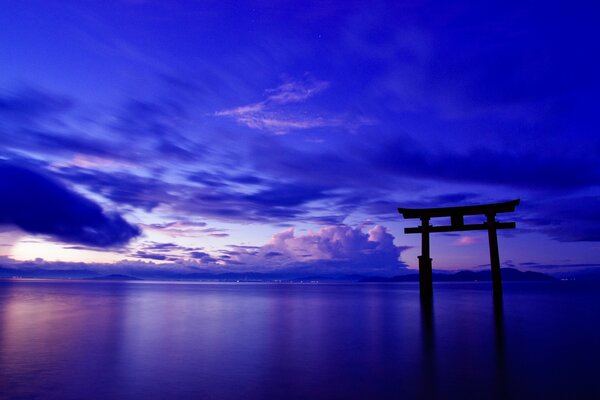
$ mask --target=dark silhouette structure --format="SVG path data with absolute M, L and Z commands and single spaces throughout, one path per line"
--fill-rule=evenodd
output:
M 515 222 L 496 222 L 496 214 L 514 211 L 521 200 L 517 199 L 512 201 L 489 204 L 453 207 L 433 208 L 397 208 L 405 219 L 421 219 L 421 226 L 405 228 L 405 234 L 421 233 L 422 243 L 422 253 L 419 257 L 419 270 L 420 290 L 422 295 L 428 296 L 432 294 L 432 259 L 430 255 L 430 247 L 429 234 L 437 232 L 469 231 L 474 230 L 488 230 L 492 278 L 494 293 L 500 295 L 502 291 L 499 255 L 497 236 L 497 229 L 509 229 L 517 227 Z M 464 224 L 464 216 L 485 215 L 487 221 L 479 224 Z M 431 218 L 439 218 L 442 217 L 450 217 L 450 225 L 434 226 L 430 225 Z

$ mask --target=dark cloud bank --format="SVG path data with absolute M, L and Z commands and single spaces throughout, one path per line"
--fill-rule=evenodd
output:
M 0 225 L 13 225 L 30 234 L 46 235 L 63 242 L 99 247 L 107 247 L 123 245 L 140 234 L 139 228 L 130 224 L 118 214 L 104 212 L 99 205 L 67 188 L 56 181 L 43 174 L 4 162 L 0 162 Z

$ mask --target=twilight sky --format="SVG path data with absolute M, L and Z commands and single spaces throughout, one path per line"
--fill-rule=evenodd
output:
M 272 2 L 116 1 L 2 1 L 0 38 L 0 254 L 8 264 L 39 258 L 37 265 L 98 269 L 109 272 L 133 268 L 183 271 L 294 271 L 391 275 L 416 266 L 420 237 L 403 234 L 403 228 L 415 223 L 403 221 L 395 207 L 447 206 L 522 199 L 516 213 L 498 218 L 517 221 L 517 230 L 500 234 L 500 254 L 505 266 L 546 271 L 600 265 L 600 137 L 598 133 L 599 52 L 597 10 L 570 2 L 491 2 L 347 1 Z M 434 269 L 476 268 L 489 263 L 485 231 L 432 236 Z

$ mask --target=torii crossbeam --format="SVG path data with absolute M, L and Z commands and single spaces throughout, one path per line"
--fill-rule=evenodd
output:
M 422 295 L 432 295 L 432 259 L 430 255 L 430 247 L 429 234 L 436 232 L 445 232 L 479 230 L 488 230 L 492 277 L 494 293 L 501 294 L 502 289 L 497 234 L 497 229 L 509 229 L 517 227 L 515 222 L 498 222 L 495 218 L 497 213 L 513 212 L 521 200 L 517 199 L 511 201 L 499 203 L 467 206 L 434 208 L 397 208 L 405 219 L 421 219 L 421 226 L 405 228 L 405 234 L 421 233 L 422 243 L 422 253 L 419 257 L 419 270 L 420 290 Z M 465 215 L 485 215 L 487 219 L 485 223 L 475 224 L 464 224 Z M 442 226 L 430 226 L 430 218 L 450 217 L 451 224 Z

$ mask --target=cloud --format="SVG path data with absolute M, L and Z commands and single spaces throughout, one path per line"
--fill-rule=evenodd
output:
M 0 113 L 5 119 L 18 120 L 33 120 L 42 116 L 53 115 L 57 113 L 63 113 L 69 110 L 73 105 L 72 99 L 65 97 L 52 94 L 30 87 L 23 88 L 9 92 L 0 92 Z
M 566 154 L 561 150 L 556 153 L 548 151 L 542 153 L 534 149 L 502 149 L 490 147 L 473 147 L 460 151 L 448 149 L 444 151 L 431 151 L 404 137 L 391 139 L 387 144 L 383 143 L 378 150 L 370 155 L 372 162 L 377 164 L 382 170 L 416 178 L 427 178 L 450 182 L 497 184 L 520 188 L 551 190 L 576 189 L 600 183 L 600 168 L 596 157 L 581 155 L 574 156 Z
M 8 155 L 10 150 L 24 151 L 30 154 L 44 155 L 46 159 L 61 156 L 71 156 L 83 154 L 100 158 L 112 159 L 129 158 L 132 153 L 126 154 L 123 149 L 114 143 L 114 138 L 109 131 L 104 133 L 101 137 L 87 132 L 90 126 L 89 120 L 94 117 L 89 115 L 82 119 L 75 116 L 81 113 L 79 103 L 73 99 L 46 91 L 38 88 L 26 87 L 10 91 L 0 91 L 0 131 L 2 129 L 3 147 L 0 151 L 0 155 Z
M 176 250 L 180 249 L 180 246 L 174 243 L 168 242 L 149 242 L 144 245 L 144 249 L 159 252 L 167 252 Z
M 454 241 L 454 245 L 459 246 L 466 246 L 471 245 L 477 243 L 483 239 L 481 237 L 471 236 L 462 236 L 460 237 Z
M 150 253 L 143 251 L 139 251 L 134 254 L 133 253 L 133 257 L 147 259 L 160 261 L 169 259 L 168 258 L 165 254 Z
M 118 204 L 124 204 L 150 211 L 161 206 L 161 211 L 168 210 L 174 213 L 187 215 L 186 220 L 190 219 L 188 215 L 216 218 L 229 221 L 257 221 L 282 222 L 305 218 L 313 210 L 306 207 L 310 203 L 333 197 L 323 187 L 308 183 L 264 179 L 247 175 L 231 175 L 207 172 L 187 174 L 189 180 L 175 183 L 155 177 L 140 176 L 127 172 L 118 172 L 108 173 L 101 171 L 76 167 L 58 168 L 57 174 L 62 177 L 91 191 L 101 195 Z M 199 225 L 191 226 L 192 222 L 181 221 L 170 225 L 143 225 L 147 229 L 160 229 L 163 233 L 172 235 L 173 237 L 192 234 L 216 233 L 202 230 Z
M 216 112 L 215 116 L 232 118 L 240 124 L 256 129 L 268 131 L 277 134 L 285 134 L 292 130 L 297 130 L 327 127 L 349 127 L 353 129 L 361 125 L 374 123 L 369 118 L 360 118 L 353 121 L 347 118 L 339 116 L 323 116 L 318 113 L 299 110 L 295 108 L 285 107 L 291 104 L 303 103 L 315 95 L 323 91 L 329 87 L 329 82 L 317 80 L 308 74 L 302 80 L 285 82 L 276 88 L 266 90 L 266 100 L 242 106 Z
M 282 105 L 303 102 L 315 95 L 323 91 L 329 87 L 329 82 L 321 81 L 317 80 L 309 75 L 305 75 L 304 79 L 296 81 L 291 80 L 282 84 L 276 88 L 266 90 L 266 99 L 260 102 L 247 105 L 215 113 L 220 116 L 225 116 L 240 115 L 263 111 L 277 105 Z
M 210 141 L 216 138 L 208 127 L 206 135 L 185 135 L 186 120 L 192 113 L 182 108 L 180 99 L 130 100 L 108 113 L 98 109 L 91 113 L 72 99 L 38 90 L 28 90 L 0 93 L 0 122 L 5 148 L 0 150 L 18 165 L 52 166 L 60 177 L 114 202 L 116 206 L 129 206 L 160 214 L 180 215 L 234 221 L 266 222 L 284 224 L 300 221 L 322 225 L 342 223 L 353 212 L 384 218 L 396 218 L 394 211 L 398 193 L 414 205 L 486 201 L 486 190 L 521 195 L 523 191 L 555 192 L 563 194 L 596 186 L 600 183 L 600 169 L 594 140 L 584 149 L 552 146 L 553 140 L 532 143 L 524 141 L 513 147 L 495 140 L 483 145 L 457 140 L 455 147 L 426 146 L 404 134 L 381 127 L 366 138 L 359 135 L 345 135 L 342 142 L 334 135 L 327 136 L 327 146 L 298 144 L 294 136 L 280 136 L 227 132 L 222 136 L 239 141 L 239 146 L 223 146 Z M 264 94 L 264 100 L 236 109 L 241 114 L 263 113 L 270 110 L 290 116 L 307 115 L 302 109 L 306 102 L 316 101 L 319 94 L 329 94 L 334 88 L 327 82 L 305 76 L 299 80 L 290 80 Z M 581 226 L 560 221 L 548 226 L 548 218 L 539 209 L 540 219 L 530 218 L 532 227 L 559 240 L 593 240 L 598 237 L 592 222 L 580 217 Z M 459 194 L 455 196 L 432 198 L 429 189 L 439 183 L 447 186 L 441 189 Z M 77 119 L 82 113 L 87 121 L 99 115 L 99 122 L 89 125 Z M 197 231 L 197 235 L 226 236 L 226 233 Z M 407 186 L 407 182 L 417 182 L 422 192 Z M 166 158 L 170 160 L 158 166 L 150 161 Z M 472 195 L 470 191 L 480 191 L 480 196 Z M 475 188 L 461 185 L 482 185 Z M 336 80 L 335 91 L 341 85 Z
M 328 88 L 331 84 L 329 82 L 319 81 L 306 74 L 304 81 L 290 81 L 285 83 L 274 89 L 267 90 L 268 95 L 266 102 L 274 104 L 284 104 L 301 102 Z
M 107 247 L 123 245 L 140 234 L 139 228 L 130 224 L 117 214 L 104 212 L 100 206 L 95 203 L 63 186 L 56 181 L 40 173 L 0 161 L 0 224 L 7 225 L 14 225 L 26 232 L 33 234 L 47 235 L 59 241 L 100 247 Z
M 204 228 L 208 225 L 204 222 L 174 221 L 175 222 L 148 224 L 140 224 L 144 230 L 154 231 L 173 238 L 188 237 L 199 237 L 206 236 L 219 231 L 220 232 L 221 230 L 214 228 Z
M 229 236 L 225 229 L 213 228 L 201 228 L 207 225 L 201 221 L 197 223 L 181 221 L 182 222 L 173 222 L 165 224 L 139 224 L 145 229 L 143 230 L 155 231 L 167 236 L 174 238 L 179 238 L 186 237 L 190 238 L 205 237 L 210 237 L 221 238 Z
M 322 188 L 310 185 L 286 183 L 272 183 L 268 188 L 244 197 L 244 199 L 254 204 L 258 204 L 273 207 L 298 206 L 314 200 L 323 199 L 328 197 Z
M 199 251 L 193 251 L 189 253 L 189 255 L 192 259 L 197 260 L 201 263 L 204 264 L 212 264 L 218 261 L 209 254 L 205 252 Z
M 382 226 L 376 225 L 366 233 L 359 228 L 355 228 L 345 225 L 323 227 L 318 231 L 296 236 L 293 228 L 285 230 L 274 235 L 269 242 L 257 249 L 253 248 L 248 251 L 238 248 L 234 259 L 258 268 L 298 270 L 302 270 L 308 273 L 324 273 L 390 275 L 397 273 L 406 265 L 399 260 L 401 252 L 407 248 L 394 245 L 394 237 Z
M 225 233 L 210 233 L 206 236 L 218 238 L 222 238 L 230 236 L 229 234 Z
M 579 241 L 600 242 L 600 198 L 596 196 L 579 196 L 575 197 L 552 198 L 530 203 L 524 202 L 522 209 L 524 216 L 521 220 L 536 230 L 546 234 L 556 240 L 563 242 L 575 242 Z
M 198 272 L 197 267 L 208 273 L 262 273 L 291 278 L 312 275 L 333 276 L 350 275 L 366 275 L 391 276 L 399 273 L 407 266 L 399 259 L 401 254 L 407 247 L 394 245 L 394 237 L 383 226 L 375 225 L 367 232 L 345 225 L 323 227 L 316 231 L 297 236 L 292 228 L 276 233 L 264 246 L 228 245 L 229 249 L 219 250 L 211 254 L 201 248 L 189 248 L 169 243 L 148 242 L 139 244 L 138 248 L 128 256 L 132 258 L 151 260 L 156 263 L 138 264 L 138 271 L 161 273 L 158 266 L 168 275 L 169 271 L 177 270 L 186 274 Z M 119 270 L 119 264 L 104 266 L 107 271 Z M 126 260 L 126 264 L 136 264 Z
M 254 150 L 257 164 L 263 172 L 321 185 L 356 186 L 387 189 L 397 185 L 399 179 L 420 180 L 423 185 L 431 185 L 423 179 L 454 184 L 479 184 L 529 190 L 552 191 L 575 190 L 600 185 L 600 165 L 597 154 L 590 150 L 598 147 L 593 142 L 585 152 L 570 147 L 566 152 L 564 147 L 542 151 L 534 146 L 504 146 L 492 143 L 485 145 L 476 145 L 466 142 L 450 147 L 442 147 L 434 140 L 429 145 L 404 134 L 382 131 L 366 140 L 359 138 L 348 138 L 345 143 L 339 143 L 333 150 L 320 148 L 308 150 L 280 145 L 276 146 L 271 142 L 264 145 L 258 144 Z M 318 175 L 306 165 L 318 165 Z M 269 157 L 260 157 L 268 151 Z
M 141 100 L 135 97 L 126 97 L 124 101 L 117 101 L 117 106 L 108 108 L 90 107 L 83 101 L 55 94 L 39 88 L 24 87 L 9 91 L 0 91 L 0 128 L 3 132 L 4 149 L 0 149 L 0 154 L 7 155 L 8 149 L 24 151 L 49 159 L 64 158 L 73 160 L 76 165 L 82 160 L 102 160 L 102 162 L 143 164 L 146 160 L 156 157 L 173 162 L 189 162 L 197 160 L 206 152 L 204 146 L 196 141 L 188 139 L 184 129 L 190 118 L 187 109 L 188 105 L 186 96 L 177 91 L 170 90 L 166 96 Z
M 174 243 L 169 242 L 139 241 L 134 244 L 136 245 L 130 247 L 128 252 L 123 252 L 128 258 L 139 259 L 145 259 L 159 261 L 183 263 L 193 259 L 200 258 L 197 254 L 207 254 L 202 252 L 203 248 L 201 247 L 189 247 Z M 161 263 L 163 266 L 165 263 Z

